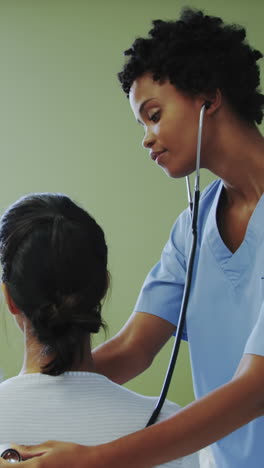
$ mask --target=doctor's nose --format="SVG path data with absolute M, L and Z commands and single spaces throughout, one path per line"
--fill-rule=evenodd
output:
M 146 132 L 142 141 L 142 146 L 147 149 L 152 147 L 153 146 L 155 142 L 155 138 L 152 132 Z

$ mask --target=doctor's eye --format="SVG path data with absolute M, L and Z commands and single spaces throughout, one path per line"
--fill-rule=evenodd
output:
M 149 120 L 155 123 L 157 123 L 159 121 L 160 117 L 160 112 L 159 110 L 153 113 L 153 114 L 149 116 Z

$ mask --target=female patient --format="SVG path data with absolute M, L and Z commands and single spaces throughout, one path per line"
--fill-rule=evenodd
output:
M 101 315 L 101 303 L 108 288 L 107 249 L 103 231 L 89 214 L 64 195 L 45 193 L 29 195 L 19 200 L 6 211 L 0 223 L 0 249 L 4 292 L 10 310 L 24 335 L 24 360 L 20 374 L 0 384 L 0 444 L 8 444 L 11 440 L 21 444 L 37 444 L 49 439 L 63 440 L 92 445 L 109 441 L 144 427 L 155 405 L 155 399 L 134 393 L 112 382 L 102 375 L 97 374 L 91 355 L 90 340 L 92 333 L 97 333 L 103 325 Z M 197 454 L 165 465 L 173 467 L 198 467 Z M 177 410 L 176 404 L 167 402 L 162 413 L 162 420 Z

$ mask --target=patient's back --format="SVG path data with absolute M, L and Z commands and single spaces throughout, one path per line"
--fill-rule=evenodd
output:
M 157 399 L 152 397 L 146 397 L 130 391 L 112 382 L 104 376 L 95 373 L 83 372 L 68 372 L 57 377 L 41 374 L 27 374 L 11 378 L 0 384 L 0 412 L 1 416 L 0 435 L 0 445 L 14 441 L 20 444 L 37 444 L 49 440 L 69 441 L 87 445 L 96 445 L 110 441 L 140 429 L 145 426 L 156 404 Z M 169 468 L 199 468 L 198 456 L 195 454 L 179 460 L 162 465 Z M 165 419 L 175 413 L 179 408 L 176 404 L 167 401 L 164 406 L 159 420 Z

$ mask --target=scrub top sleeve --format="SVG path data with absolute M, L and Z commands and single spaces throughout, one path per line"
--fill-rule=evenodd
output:
M 254 354 L 264 356 L 264 342 L 263 338 L 264 334 L 264 302 L 261 307 L 258 319 L 250 335 L 245 347 L 244 353 L 250 354 Z
M 159 316 L 177 326 L 183 293 L 186 273 L 186 243 L 187 235 L 190 223 L 190 213 L 186 210 L 178 218 L 171 231 L 170 236 L 162 252 L 161 259 L 152 269 L 147 276 L 144 282 L 134 309 L 136 311 L 144 312 Z M 186 330 L 185 331 L 183 338 L 187 339 Z

